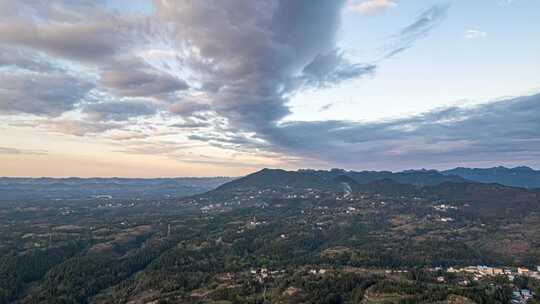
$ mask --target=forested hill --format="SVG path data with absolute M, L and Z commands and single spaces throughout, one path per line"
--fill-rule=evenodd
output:
M 483 169 L 459 168 L 444 171 L 430 170 L 408 170 L 400 172 L 380 171 L 350 171 L 341 169 L 321 170 L 302 169 L 297 171 L 288 171 L 280 169 L 264 169 L 220 186 L 217 190 L 221 192 L 233 189 L 278 188 L 288 187 L 295 188 L 335 189 L 341 187 L 338 179 L 348 178 L 350 185 L 354 187 L 354 184 L 365 185 L 378 181 L 385 180 L 401 184 L 412 185 L 418 187 L 434 186 L 446 183 L 463 183 L 470 182 L 492 184 L 498 184 L 507 186 L 529 188 L 540 188 L 540 172 L 524 166 L 514 168 L 498 167 Z
M 474 214 L 480 211 L 495 215 L 502 210 L 513 210 L 513 212 L 526 213 L 539 208 L 540 204 L 540 190 L 508 186 L 495 183 L 481 183 L 470 181 L 451 175 L 445 176 L 435 171 L 412 171 L 397 173 L 375 172 L 370 176 L 368 172 L 358 172 L 338 170 L 324 171 L 303 170 L 299 171 L 288 171 L 277 169 L 265 169 L 225 184 L 198 197 L 211 204 L 230 203 L 240 200 L 257 204 L 266 201 L 278 200 L 288 197 L 318 198 L 327 195 L 346 198 L 351 195 L 358 197 L 366 195 L 376 195 L 382 197 L 421 197 L 436 201 L 451 201 L 469 205 Z M 435 180 L 442 181 L 438 184 L 429 178 L 435 175 Z M 375 179 L 382 176 L 387 178 Z M 403 182 L 405 179 L 410 183 Z
M 280 169 L 270 169 L 266 168 L 259 171 L 236 180 L 234 180 L 217 188 L 216 191 L 221 192 L 236 189 L 277 188 L 297 188 L 336 189 L 343 182 L 338 179 L 348 178 L 350 184 L 366 185 L 377 181 L 386 180 L 392 181 L 396 183 L 418 186 L 428 186 L 437 185 L 446 182 L 465 182 L 466 180 L 461 177 L 453 175 L 444 175 L 434 170 L 407 171 L 396 173 L 385 171 L 364 171 L 360 172 L 337 169 L 327 170 L 308 170 L 288 171 Z

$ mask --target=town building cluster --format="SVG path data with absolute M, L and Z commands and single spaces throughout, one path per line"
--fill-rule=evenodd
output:
M 536 270 L 532 270 L 528 268 L 524 267 L 493 267 L 482 265 L 477 266 L 470 266 L 462 268 L 458 268 L 450 267 L 446 271 L 450 273 L 470 273 L 476 281 L 484 277 L 489 276 L 495 276 L 502 275 L 506 276 L 510 280 L 514 280 L 517 276 L 532 277 L 530 278 L 540 279 L 540 266 L 538 266 Z

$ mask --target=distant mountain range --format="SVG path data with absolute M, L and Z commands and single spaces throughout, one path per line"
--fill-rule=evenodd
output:
M 506 168 L 502 167 L 484 169 L 458 168 L 444 171 L 430 170 L 409 170 L 400 172 L 380 171 L 349 171 L 341 169 L 323 170 L 316 170 L 304 169 L 296 171 L 289 171 L 278 169 L 265 169 L 227 183 L 219 187 L 216 191 L 222 191 L 230 189 L 257 188 L 265 186 L 279 187 L 296 187 L 326 189 L 338 187 L 340 183 L 339 179 L 347 179 L 358 186 L 387 180 L 387 184 L 393 181 L 398 184 L 405 184 L 419 187 L 434 186 L 444 183 L 463 183 L 467 182 L 486 183 L 495 183 L 507 186 L 529 188 L 540 188 L 540 172 L 527 167 Z
M 73 200 L 112 199 L 132 199 L 151 200 L 183 197 L 202 193 L 214 189 L 224 183 L 232 180 L 232 178 L 226 177 L 198 178 L 159 178 L 149 179 L 127 178 L 14 178 L 0 177 L 0 201 Z
M 466 168 L 460 167 L 453 169 L 440 172 L 445 175 L 459 176 L 467 180 L 485 183 L 497 183 L 509 186 L 531 188 L 540 188 L 540 171 L 524 166 L 509 168 L 498 166 L 500 167 L 486 168 Z
M 433 186 L 477 183 L 492 184 L 533 189 L 540 188 L 540 172 L 528 167 L 513 168 L 499 167 L 482 169 L 472 168 L 457 168 L 445 171 L 429 170 L 409 170 L 400 172 L 378 171 L 351 171 L 339 169 L 325 170 L 314 170 L 306 169 L 295 171 L 289 171 L 278 169 L 265 169 L 237 179 L 225 177 L 207 178 L 169 178 L 147 179 L 121 178 L 14 178 L 0 177 L 0 201 L 13 200 L 45 200 L 86 199 L 110 197 L 117 199 L 152 199 L 177 198 L 210 192 L 215 193 L 240 192 L 268 188 L 278 189 L 293 188 L 309 188 L 332 191 L 374 192 L 391 193 L 415 193 L 421 188 L 428 189 Z
M 459 176 L 431 170 L 414 170 L 396 173 L 386 172 L 357 172 L 333 169 L 329 171 L 312 170 L 287 171 L 279 169 L 265 169 L 224 184 L 209 192 L 196 196 L 199 201 L 209 204 L 225 202 L 235 202 L 242 201 L 248 204 L 264 202 L 277 201 L 291 197 L 319 199 L 321 197 L 347 197 L 351 194 L 356 197 L 368 196 L 412 199 L 416 197 L 433 201 L 459 202 L 461 204 L 470 204 L 469 209 L 478 212 L 495 215 L 510 211 L 525 214 L 531 210 L 536 210 L 540 203 L 540 189 L 530 189 L 503 185 L 499 183 L 483 183 L 467 180 Z
M 219 187 L 216 191 L 225 191 L 231 189 L 241 189 L 267 187 L 281 188 L 286 187 L 308 188 L 325 189 L 334 188 L 341 183 L 339 179 L 347 179 L 353 182 L 357 185 L 363 185 L 382 180 L 389 180 L 397 183 L 418 186 L 425 186 L 436 185 L 445 182 L 465 182 L 465 179 L 456 175 L 444 174 L 434 170 L 404 171 L 405 172 L 394 173 L 387 171 L 365 171 L 359 172 L 334 169 L 328 171 L 324 170 L 308 170 L 288 171 L 280 169 L 265 169 L 235 180 L 234 180 Z

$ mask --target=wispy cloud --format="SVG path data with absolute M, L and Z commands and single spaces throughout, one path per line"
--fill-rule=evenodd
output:
M 82 113 L 87 116 L 89 120 L 96 121 L 124 121 L 134 117 L 150 116 L 157 113 L 157 106 L 150 101 L 144 100 L 126 100 L 124 101 L 111 101 L 87 104 L 82 109 Z
M 116 129 L 121 127 L 121 125 L 117 123 L 113 123 L 93 122 L 81 120 L 69 119 L 55 119 L 53 120 L 44 120 L 36 122 L 37 126 L 48 131 L 70 135 L 79 136 L 84 136 L 86 135 L 103 133 L 110 130 Z
M 393 37 L 394 41 L 388 46 L 385 55 L 381 58 L 384 60 L 395 56 L 411 48 L 418 41 L 428 36 L 435 28 L 441 24 L 447 15 L 450 5 L 448 4 L 439 4 L 434 6 L 433 6 L 423 12 L 410 24 L 402 29 L 398 34 Z
M 464 37 L 467 39 L 471 39 L 469 40 L 483 38 L 487 36 L 487 33 L 483 31 L 471 29 L 465 32 Z
M 381 12 L 398 6 L 398 3 L 396 1 L 388 0 L 365 0 L 361 1 L 355 0 L 349 0 L 347 7 L 349 10 L 357 12 L 363 15 L 374 15 Z
M 322 112 L 327 111 L 336 105 L 333 103 L 327 103 L 320 107 L 319 112 Z
M 0 155 L 44 155 L 48 154 L 48 152 L 44 150 L 43 150 L 21 149 L 8 147 L 0 147 Z

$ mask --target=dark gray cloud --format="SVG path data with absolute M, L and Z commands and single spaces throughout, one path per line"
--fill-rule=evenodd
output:
M 248 1 L 234 0 L 229 2 L 201 1 L 175 2 L 160 0 L 154 2 L 154 16 L 142 16 L 114 14 L 107 10 L 104 1 L 44 1 L 38 0 L 3 4 L 10 13 L 0 23 L 0 44 L 35 50 L 63 59 L 91 65 L 98 69 L 100 90 L 111 92 L 119 97 L 125 96 L 134 97 L 149 96 L 173 100 L 178 99 L 174 93 L 191 89 L 187 82 L 169 73 L 157 69 L 130 52 L 155 38 L 160 39 L 177 48 L 177 59 L 180 65 L 189 69 L 209 102 L 177 102 L 170 107 L 171 112 L 183 115 L 211 109 L 229 120 L 231 127 L 262 134 L 290 113 L 287 103 L 290 97 L 305 87 L 321 88 L 337 85 L 344 81 L 375 73 L 376 65 L 351 62 L 336 46 L 336 34 L 340 24 L 340 16 L 346 0 Z M 399 34 L 400 45 L 408 46 L 431 29 L 444 8 L 432 8 Z
M 247 137 L 208 133 L 191 136 L 190 139 L 209 143 L 214 146 L 231 149 L 251 148 L 287 155 L 295 155 L 303 159 L 303 164 L 307 165 L 322 161 L 325 165 L 339 166 L 356 169 L 404 169 L 430 166 L 444 168 L 464 164 L 482 164 L 486 165 L 519 164 L 539 165 L 540 153 L 540 94 L 528 96 L 518 97 L 470 107 L 454 107 L 444 108 L 405 118 L 369 123 L 340 121 L 286 122 L 266 130 L 262 137 L 263 141 Z
M 30 1 L 3 1 L 2 6 L 5 14 L 0 22 L 0 43 L 15 46 L 44 51 L 51 55 L 72 60 L 88 62 L 99 62 L 112 57 L 134 45 L 143 42 L 136 39 L 134 34 L 137 28 L 137 20 L 108 13 L 103 5 L 105 1 L 44 1 L 40 0 Z
M 261 132 L 290 113 L 286 105 L 288 98 L 302 83 L 297 82 L 304 68 L 315 60 L 313 67 L 305 70 L 313 84 L 325 84 L 340 77 L 346 77 L 350 74 L 358 74 L 358 67 L 350 67 L 336 61 L 338 53 L 332 53 L 335 49 L 336 32 L 339 26 L 341 10 L 346 1 L 306 1 L 245 1 L 235 0 L 226 2 L 212 1 L 196 1 L 184 2 L 154 1 L 157 18 L 173 25 L 173 37 L 186 55 L 183 62 L 197 75 L 204 88 L 211 87 L 206 93 L 210 96 L 213 110 L 227 118 L 232 126 L 247 131 Z M 317 55 L 334 54 L 332 65 L 323 68 L 334 74 L 333 76 L 318 74 L 315 67 L 322 65 Z
M 171 113 L 180 115 L 185 116 L 190 116 L 196 113 L 200 112 L 209 111 L 211 107 L 207 104 L 205 104 L 189 100 L 185 100 L 187 101 L 180 101 L 173 104 L 169 107 L 169 109 Z
M 82 110 L 83 114 L 87 115 L 90 120 L 95 121 L 121 121 L 128 120 L 129 118 L 155 115 L 157 112 L 157 106 L 148 101 L 140 100 L 129 100 L 127 101 L 117 101 L 94 103 L 85 105 Z
M 290 113 L 287 103 L 290 97 L 305 88 L 321 88 L 338 85 L 345 81 L 374 74 L 379 64 L 384 60 L 411 47 L 415 42 L 429 34 L 444 18 L 448 9 L 447 4 L 431 7 L 392 38 L 393 42 L 381 60 L 371 64 L 356 63 L 346 58 L 345 54 L 336 47 L 336 36 L 344 1 L 283 1 L 274 2 L 242 1 L 223 2 L 201 1 L 179 4 L 157 0 L 156 10 L 161 19 L 169 21 L 175 25 L 174 36 L 180 46 L 184 46 L 186 50 L 195 49 L 197 53 L 185 57 L 183 62 L 200 77 L 199 81 L 204 84 L 212 84 L 212 90 L 207 90 L 212 110 L 228 119 L 228 130 L 236 135 L 224 134 L 224 131 L 193 134 L 190 138 L 226 148 L 239 149 L 248 147 L 274 151 L 288 155 L 298 155 L 312 159 L 322 159 L 329 162 L 350 164 L 358 160 L 358 153 L 368 153 L 372 156 L 383 155 L 382 151 L 397 151 L 394 145 L 405 139 L 396 135 L 396 129 L 407 127 L 398 123 L 367 125 L 344 121 L 337 121 L 282 123 L 282 119 Z M 255 136 L 244 136 L 252 132 Z
M 7 47 L 0 47 L 0 68 L 14 68 L 27 70 L 31 71 L 42 72 L 48 72 L 61 70 L 45 58 L 34 52 L 29 51 L 15 48 Z
M 7 72 L 0 72 L 0 113 L 23 113 L 39 115 L 58 116 L 64 112 L 74 109 L 76 104 L 82 100 L 94 86 L 92 82 L 63 73 L 57 73 L 39 74 L 27 72 L 19 72 L 15 73 Z
M 101 75 L 101 83 L 106 87 L 111 89 L 119 95 L 124 96 L 138 97 L 145 96 L 157 96 L 176 92 L 177 91 L 189 89 L 188 85 L 185 81 L 167 73 L 161 72 L 140 60 L 131 59 L 115 62 L 112 66 L 103 68 Z
M 354 64 L 345 59 L 342 51 L 336 50 L 330 51 L 332 52 L 317 55 L 309 64 L 305 66 L 302 72 L 302 79 L 305 85 L 322 88 L 333 85 L 339 84 L 345 80 L 356 79 L 375 72 L 376 66 L 372 64 Z
M 453 107 L 431 111 L 417 116 L 375 123 L 360 123 L 340 121 L 290 122 L 275 128 L 268 138 L 279 151 L 315 159 L 323 159 L 329 163 L 358 168 L 383 168 L 387 166 L 420 167 L 426 164 L 438 164 L 443 167 L 466 162 L 479 162 L 488 159 L 494 164 L 518 158 L 525 163 L 537 163 L 540 156 L 540 94 L 531 96 L 519 97 L 467 108 Z
M 36 26 L 24 24 L 16 24 L 4 25 L 0 24 L 0 39 L 4 43 L 8 43 L 12 45 L 44 50 L 51 54 L 74 60 L 94 61 L 106 57 L 115 55 L 117 51 L 118 39 L 128 41 L 124 38 L 115 36 L 111 31 L 112 24 L 95 22 L 97 23 L 74 26 L 64 25 L 46 25 Z
M 0 103 L 0 111 L 14 113 L 19 112 L 55 116 L 74 109 L 74 104 L 85 104 L 89 101 L 85 99 L 88 87 L 87 74 L 94 78 L 96 91 L 110 93 L 109 99 L 128 97 L 174 98 L 175 92 L 188 89 L 188 84 L 183 80 L 153 66 L 137 55 L 136 51 L 142 49 L 148 42 L 152 32 L 152 21 L 144 16 L 114 13 L 105 5 L 107 1 L 69 1 L 21 0 L 23 1 L 0 1 L 0 67 L 9 67 L 10 71 L 2 74 L 2 80 L 13 79 L 13 83 L 0 82 L 0 88 L 3 99 Z M 114 112 L 108 115 L 102 111 L 115 109 L 111 104 L 107 109 L 102 103 L 93 108 L 94 112 L 99 108 L 103 117 L 119 119 L 120 113 Z M 121 117 L 126 119 L 129 114 L 139 115 L 139 111 L 126 111 Z M 36 73 L 19 72 L 22 68 Z M 148 104 L 146 114 L 152 106 Z M 64 83 L 61 87 L 62 76 Z M 143 109 L 140 104 L 138 110 Z
M 178 3 L 163 0 L 154 2 L 157 18 L 169 24 L 172 36 L 185 55 L 181 60 L 196 76 L 214 111 L 227 119 L 231 127 L 246 132 L 254 132 L 262 137 L 275 131 L 280 121 L 291 113 L 288 104 L 289 98 L 305 88 L 321 88 L 338 85 L 344 81 L 355 79 L 374 74 L 380 61 L 373 63 L 356 63 L 347 58 L 343 52 L 336 47 L 336 37 L 345 1 L 304 0 L 294 1 L 279 0 L 275 1 L 232 1 L 228 2 L 204 1 Z M 416 20 L 399 32 L 390 52 L 399 52 L 411 46 L 414 42 L 428 34 L 443 18 L 448 6 L 435 6 L 420 15 Z

